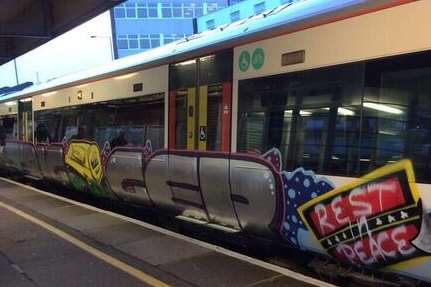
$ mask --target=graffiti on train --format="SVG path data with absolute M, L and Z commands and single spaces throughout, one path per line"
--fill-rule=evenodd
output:
M 68 143 L 66 142 L 63 143 L 64 155 L 64 161 L 68 171 L 69 181 L 73 187 L 79 190 L 84 190 L 87 188 L 92 192 L 96 194 L 103 195 L 107 194 L 106 190 L 103 186 L 103 171 L 101 155 L 103 155 L 103 150 L 101 153 L 97 143 L 81 140 L 73 140 Z
M 103 174 L 100 153 L 99 149 L 97 144 L 89 142 L 81 141 L 72 141 L 69 145 L 66 153 L 65 154 L 65 162 L 67 166 L 68 166 L 89 182 L 93 182 L 100 183 Z
M 396 163 L 385 166 L 347 184 L 337 187 L 329 180 L 324 177 L 319 177 L 312 171 L 298 168 L 290 172 L 283 170 L 281 154 L 277 149 L 273 148 L 263 155 L 280 173 L 282 178 L 285 197 L 285 212 L 280 232 L 284 240 L 297 248 L 306 249 L 317 249 L 321 248 L 330 255 L 344 262 L 356 265 L 377 266 L 386 266 L 411 259 L 426 255 L 431 252 L 431 218 L 423 209 L 415 181 L 413 166 L 409 160 L 402 160 Z
M 327 178 L 300 167 L 290 171 L 285 169 L 280 151 L 274 148 L 263 154 L 266 164 L 256 160 L 256 155 L 234 155 L 227 153 L 210 155 L 193 151 L 187 152 L 161 151 L 154 153 L 150 141 L 140 147 L 121 146 L 111 149 L 109 142 L 104 144 L 101 151 L 97 143 L 83 140 L 72 140 L 61 144 L 39 145 L 16 143 L 7 143 L 2 153 L 1 160 L 6 167 L 37 177 L 60 181 L 70 185 L 79 190 L 87 190 L 101 196 L 108 196 L 151 205 L 154 200 L 159 200 L 158 205 L 173 202 L 171 192 L 187 188 L 202 192 L 208 192 L 208 175 L 216 175 L 230 184 L 226 185 L 232 196 L 227 198 L 236 207 L 237 217 L 225 218 L 213 216 L 211 220 L 217 220 L 234 228 L 238 227 L 237 219 L 242 223 L 241 228 L 259 232 L 265 236 L 269 234 L 280 236 L 284 242 L 301 249 L 319 252 L 354 265 L 381 266 L 402 269 L 397 263 L 417 264 L 418 275 L 422 276 L 429 266 L 411 259 L 421 258 L 431 253 L 431 219 L 425 205 L 431 203 L 431 196 L 420 192 L 416 183 L 412 163 L 407 159 L 380 168 L 358 179 L 353 179 L 346 184 L 336 185 Z M 180 202 L 182 210 L 195 213 L 205 205 L 198 193 L 195 198 L 188 197 Z M 179 164 L 189 161 L 199 166 L 199 174 L 195 168 L 192 173 L 184 173 L 178 180 L 174 177 L 178 171 L 184 172 L 184 166 Z M 254 176 L 245 183 L 244 179 L 249 173 L 262 171 L 265 176 Z M 192 209 L 182 207 L 192 200 L 196 207 Z M 220 173 L 216 168 L 227 168 L 231 171 Z M 191 183 L 179 182 L 188 176 Z M 223 160 L 233 162 L 221 164 Z M 198 182 L 198 174 L 203 177 Z M 271 163 L 273 169 L 267 169 Z
M 108 195 L 108 190 L 106 184 L 106 180 L 104 170 L 112 150 L 109 142 L 105 142 L 101 151 L 99 145 L 94 142 L 83 140 L 72 140 L 69 142 L 65 141 L 63 142 L 64 156 L 64 161 L 68 171 L 69 179 L 73 187 L 79 190 L 83 190 L 88 188 L 90 192 L 101 195 Z M 145 145 L 142 149 L 143 158 L 148 158 L 152 152 L 151 140 L 147 140 Z
M 320 196 L 316 197 L 299 208 L 301 216 L 316 238 L 329 254 L 343 261 L 357 265 L 388 265 L 426 254 L 423 250 L 429 250 L 430 246 L 425 246 L 418 236 L 421 228 L 423 213 L 419 196 L 415 182 L 412 164 L 409 160 L 402 160 L 396 163 L 380 168 L 369 174 L 348 184 L 336 188 Z
M 298 207 L 307 202 L 318 195 L 325 193 L 333 189 L 334 185 L 328 180 L 322 177 L 316 176 L 313 171 L 298 168 L 291 172 L 283 170 L 281 153 L 277 148 L 273 148 L 262 155 L 265 159 L 272 163 L 275 168 L 280 172 L 282 179 L 284 195 L 285 200 L 284 205 L 285 214 L 283 216 L 283 221 L 281 227 L 281 235 L 285 241 L 298 248 L 302 248 L 300 242 L 309 237 L 309 233 L 298 211 Z

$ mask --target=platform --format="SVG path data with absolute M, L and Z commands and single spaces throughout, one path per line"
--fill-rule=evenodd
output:
M 251 286 L 255 287 L 274 286 L 334 286 L 329 284 L 268 263 L 264 262 L 140 221 L 80 203 L 5 179 L 0 179 L 0 286 L 20 287 L 35 286 L 128 286 Z

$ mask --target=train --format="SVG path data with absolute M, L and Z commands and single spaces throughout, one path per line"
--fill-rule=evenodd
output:
M 110 64 L 31 86 L 19 91 L 5 92 L 0 96 L 0 166 L 9 173 L 70 187 L 76 190 L 157 210 L 175 218 L 224 232 L 246 234 L 317 254 L 345 264 L 431 283 L 431 72 L 430 1 L 398 0 L 308 0 L 285 4 L 263 13 L 206 31 L 149 51 L 114 61 Z

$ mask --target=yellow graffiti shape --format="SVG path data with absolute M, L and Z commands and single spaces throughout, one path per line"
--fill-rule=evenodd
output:
M 97 145 L 93 143 L 82 142 L 78 142 L 72 141 L 69 146 L 69 147 L 65 156 L 65 162 L 68 166 L 87 180 L 92 181 L 100 182 L 103 175 L 99 149 Z

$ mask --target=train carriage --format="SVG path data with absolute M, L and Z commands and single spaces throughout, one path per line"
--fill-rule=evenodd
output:
M 35 179 L 45 179 L 83 191 L 157 209 L 180 219 L 229 232 L 238 232 L 325 255 L 349 264 L 391 272 L 430 282 L 431 253 L 431 97 L 431 72 L 430 1 L 389 0 L 377 1 L 355 0 L 309 0 L 281 6 L 255 16 L 199 34 L 144 53 L 116 61 L 109 65 L 51 81 L 0 97 L 1 120 L 7 139 L 1 150 L 1 164 L 4 169 Z

